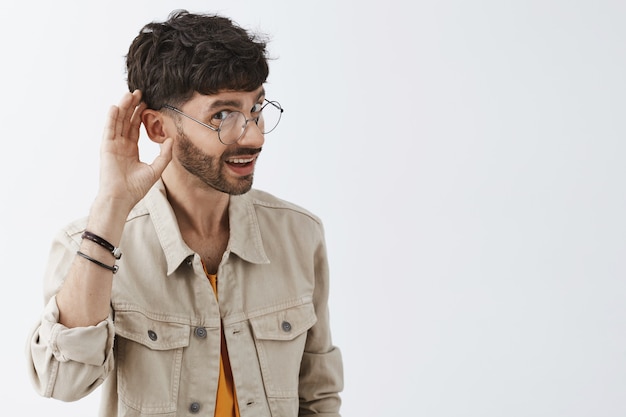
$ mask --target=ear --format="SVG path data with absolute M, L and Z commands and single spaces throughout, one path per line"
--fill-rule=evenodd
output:
M 167 134 L 168 128 L 167 130 L 166 122 L 162 113 L 158 111 L 150 109 L 145 109 L 141 116 L 142 122 L 150 139 L 154 142 L 158 143 L 162 143 L 166 138 L 171 137 Z

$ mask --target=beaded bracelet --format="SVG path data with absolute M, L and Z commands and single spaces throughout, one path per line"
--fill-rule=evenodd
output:
M 112 271 L 113 274 L 117 273 L 117 272 L 119 268 L 117 265 L 110 266 L 103 263 L 87 255 L 80 251 L 77 251 L 76 254 L 94 263 L 99 266 L 108 270 Z
M 119 247 L 115 247 L 110 243 L 106 240 L 97 235 L 94 234 L 88 231 L 84 231 L 81 237 L 96 243 L 108 250 L 116 259 L 121 259 L 122 253 Z

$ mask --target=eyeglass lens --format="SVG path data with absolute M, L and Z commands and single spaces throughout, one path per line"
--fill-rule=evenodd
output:
M 224 143 L 231 144 L 237 142 L 243 135 L 247 125 L 245 116 L 240 112 L 232 112 L 221 122 L 219 130 L 220 140 Z M 257 123 L 259 128 L 263 134 L 269 133 L 278 125 L 283 110 L 277 102 L 267 102 L 261 111 Z M 255 122 L 252 118 L 251 122 Z

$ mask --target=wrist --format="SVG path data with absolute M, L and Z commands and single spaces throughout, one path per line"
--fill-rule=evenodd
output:
M 117 199 L 108 198 L 99 196 L 94 201 L 91 207 L 87 224 L 86 230 L 96 234 L 117 247 L 128 215 L 132 209 L 132 205 Z

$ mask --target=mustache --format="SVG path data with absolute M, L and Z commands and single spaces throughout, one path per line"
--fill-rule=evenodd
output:
M 262 146 L 258 148 L 239 148 L 233 149 L 222 154 L 222 160 L 227 159 L 232 157 L 241 156 L 247 156 L 259 154 L 262 150 Z

